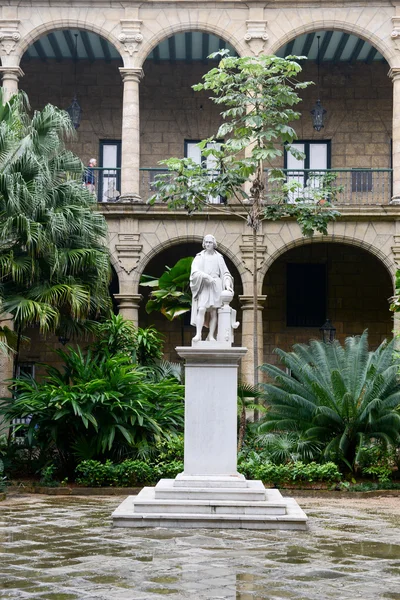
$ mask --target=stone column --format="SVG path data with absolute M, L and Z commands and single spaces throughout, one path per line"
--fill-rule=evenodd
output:
M 241 365 L 241 374 L 242 380 L 249 383 L 253 383 L 254 375 L 253 342 L 254 333 L 253 330 L 253 306 L 254 308 L 253 296 L 241 295 L 239 298 L 242 310 L 242 346 L 248 348 L 248 353 L 243 357 Z M 263 322 L 262 320 L 264 304 L 267 296 L 259 295 L 257 304 L 258 318 L 258 364 L 263 364 Z
M 143 298 L 141 294 L 115 294 L 114 297 L 118 303 L 119 307 L 119 313 L 126 319 L 133 322 L 133 323 L 137 328 L 139 321 L 138 312 L 142 298 Z
M 9 100 L 12 96 L 18 93 L 18 86 L 19 78 L 23 77 L 24 74 L 22 70 L 19 66 L 4 66 L 0 68 L 0 72 L 2 76 L 2 86 L 4 90 L 5 94 L 5 100 Z
M 393 182 L 392 203 L 396 204 L 400 203 L 400 68 L 391 68 L 389 74 L 393 81 L 393 123 L 392 144 Z
M 119 68 L 122 77 L 124 86 L 123 95 L 122 138 L 121 177 L 121 193 L 120 202 L 136 202 L 140 201 L 139 186 L 140 178 L 139 174 L 140 158 L 140 125 L 139 102 L 139 86 L 140 80 L 143 74 L 142 69 L 134 68 Z

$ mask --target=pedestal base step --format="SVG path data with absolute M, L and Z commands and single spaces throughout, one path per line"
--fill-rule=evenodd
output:
M 155 488 L 145 488 L 136 496 L 128 496 L 112 514 L 113 523 L 115 527 L 215 528 L 270 529 L 307 529 L 307 517 L 294 499 L 283 498 L 278 490 L 265 490 L 261 482 L 249 481 L 247 490 L 243 489 L 232 490 L 232 488 L 194 489 L 174 488 L 174 480 L 161 480 Z M 162 497 L 168 489 L 171 493 L 170 499 Z M 257 494 L 258 499 L 253 500 L 252 495 L 256 490 L 263 493 Z M 241 492 L 239 500 L 231 497 Z M 207 498 L 203 499 L 197 494 L 206 494 Z

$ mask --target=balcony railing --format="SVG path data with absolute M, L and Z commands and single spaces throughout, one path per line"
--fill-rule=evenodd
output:
M 286 201 L 295 202 L 297 198 L 303 198 L 312 202 L 317 194 L 316 193 L 326 174 L 330 175 L 331 182 L 330 186 L 337 189 L 335 205 L 389 205 L 392 195 L 392 169 L 342 169 L 316 170 L 305 169 L 301 170 L 283 170 L 287 183 L 296 182 L 298 186 L 296 191 L 289 192 L 286 197 Z M 117 202 L 120 195 L 120 168 L 95 168 L 91 170 L 94 176 L 93 190 L 96 194 L 99 202 Z M 140 168 L 140 196 L 145 203 L 155 191 L 154 183 L 157 176 L 169 172 L 165 169 L 154 167 L 156 168 Z M 278 185 L 268 181 L 268 176 L 266 171 L 266 203 L 278 193 Z
M 287 184 L 297 183 L 296 189 L 287 193 L 285 198 L 287 202 L 295 202 L 300 199 L 311 202 L 322 197 L 318 192 L 329 174 L 329 185 L 335 192 L 333 202 L 338 205 L 389 205 L 392 195 L 392 169 L 343 169 L 313 170 L 309 169 L 295 170 L 283 169 Z M 272 199 L 278 193 L 279 183 L 268 181 L 268 172 L 266 172 L 266 197 Z
M 90 167 L 86 167 L 85 171 L 83 181 L 86 186 L 96 195 L 98 202 L 116 202 L 120 196 L 121 184 L 120 186 L 121 174 L 121 168 Z

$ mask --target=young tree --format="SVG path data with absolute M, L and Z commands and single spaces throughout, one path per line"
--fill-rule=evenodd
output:
M 49 104 L 30 118 L 26 96 L 20 94 L 5 102 L 0 88 L 0 312 L 13 315 L 15 331 L 19 334 L 29 325 L 38 324 L 42 332 L 67 331 L 86 324 L 86 320 L 108 312 L 110 304 L 108 289 L 110 271 L 108 250 L 105 244 L 106 222 L 102 215 L 94 211 L 96 199 L 82 184 L 83 165 L 79 158 L 65 148 L 63 140 L 74 133 L 68 114 Z
M 312 184 L 305 192 L 297 182 L 287 181 L 283 171 L 274 167 L 276 160 L 283 155 L 285 145 L 287 151 L 298 157 L 302 156 L 291 144 L 296 137 L 295 131 L 290 124 L 301 116 L 294 108 L 300 101 L 298 91 L 307 87 L 311 82 L 301 82 L 296 78 L 302 69 L 294 57 L 280 58 L 276 56 L 244 57 L 231 57 L 225 49 L 211 56 L 222 56 L 219 65 L 204 75 L 203 82 L 192 87 L 197 91 L 209 91 L 214 102 L 221 106 L 223 123 L 214 137 L 203 140 L 199 145 L 205 160 L 212 165 L 212 170 L 189 159 L 172 158 L 161 162 L 168 167 L 169 173 L 159 176 L 156 182 L 156 191 L 149 203 L 166 202 L 170 208 L 185 208 L 189 214 L 207 207 L 243 218 L 253 233 L 254 359 L 254 385 L 258 384 L 257 243 L 257 234 L 262 220 L 274 220 L 287 217 L 296 219 L 304 236 L 310 236 L 316 231 L 327 234 L 327 224 L 339 214 L 332 209 L 331 202 L 336 192 L 333 177 L 314 175 Z M 216 203 L 217 199 L 223 199 L 223 203 Z

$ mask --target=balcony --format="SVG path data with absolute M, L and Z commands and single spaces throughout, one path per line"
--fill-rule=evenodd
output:
M 313 170 L 306 169 L 302 170 L 283 170 L 288 182 L 295 182 L 299 185 L 297 190 L 288 194 L 287 202 L 294 202 L 301 197 L 307 199 L 312 202 L 316 191 L 327 173 L 334 176 L 330 185 L 338 190 L 336 195 L 335 204 L 339 206 L 380 206 L 389 205 L 392 197 L 392 169 L 345 169 Z M 95 178 L 94 191 L 100 203 L 108 203 L 117 202 L 120 195 L 120 168 L 109 169 L 103 168 L 93 168 Z M 154 194 L 154 181 L 157 176 L 169 172 L 165 169 L 159 168 L 148 168 L 142 167 L 140 171 L 140 195 L 144 203 Z M 266 201 L 277 193 L 277 185 L 268 183 L 268 179 L 266 175 Z

